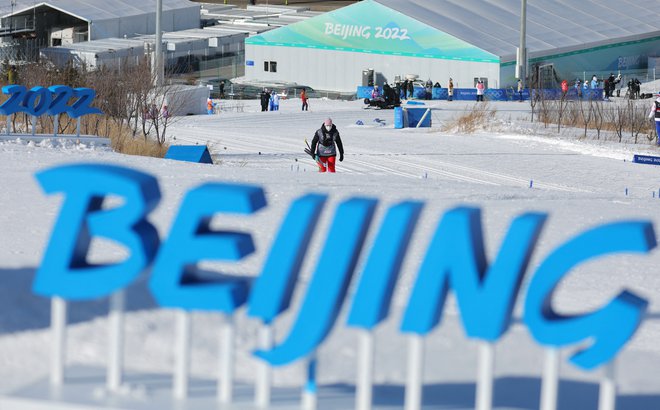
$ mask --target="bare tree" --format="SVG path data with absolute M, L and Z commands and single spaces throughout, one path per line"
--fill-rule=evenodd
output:
M 597 131 L 597 139 L 600 139 L 600 136 L 604 121 L 604 116 L 603 105 L 602 101 L 597 100 L 591 98 L 590 103 L 592 107 L 594 119 L 594 125 Z
M 608 121 L 612 125 L 617 136 L 619 142 L 622 142 L 623 132 L 624 129 L 627 124 L 630 114 L 628 111 L 628 105 L 614 104 L 614 106 L 610 106 L 606 114 Z
M 587 104 L 581 99 L 579 101 L 579 109 L 580 115 L 584 129 L 584 138 L 588 137 L 587 136 L 587 131 L 593 115 L 593 111 L 591 103 Z
M 650 128 L 647 119 L 647 114 L 646 107 L 641 105 L 637 102 L 633 100 L 629 99 L 628 102 L 631 108 L 630 110 L 631 114 L 630 123 L 631 135 L 634 139 L 635 145 L 638 141 L 639 134 L 643 132 L 647 127 Z
M 564 111 L 566 107 L 568 99 L 567 98 L 567 92 L 562 91 L 561 96 L 558 102 L 557 121 L 557 132 L 559 133 L 561 129 L 562 122 Z

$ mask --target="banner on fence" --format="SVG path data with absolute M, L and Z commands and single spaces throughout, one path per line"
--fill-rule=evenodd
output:
M 637 163 L 646 164 L 656 165 L 660 165 L 660 157 L 655 156 L 643 155 L 634 155 L 633 160 L 633 162 Z

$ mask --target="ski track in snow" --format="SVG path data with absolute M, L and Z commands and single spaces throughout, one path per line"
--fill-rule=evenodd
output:
M 428 177 L 438 177 L 456 181 L 496 186 L 528 187 L 530 180 L 521 176 L 504 174 L 470 166 L 440 160 L 423 155 L 408 154 L 404 157 L 399 153 L 381 153 L 377 150 L 371 153 L 369 145 L 357 144 L 347 135 L 380 128 L 384 131 L 392 131 L 392 126 L 355 126 L 356 120 L 361 120 L 366 124 L 372 124 L 376 118 L 390 122 L 393 112 L 389 110 L 371 110 L 355 111 L 339 110 L 335 109 L 322 113 L 307 113 L 286 111 L 272 112 L 225 113 L 213 116 L 191 119 L 186 118 L 170 126 L 170 135 L 176 135 L 176 143 L 209 144 L 213 158 L 228 160 L 243 155 L 242 161 L 249 162 L 252 155 L 268 156 L 272 166 L 285 168 L 289 167 L 292 160 L 297 160 L 316 171 L 316 164 L 302 152 L 305 138 L 311 144 L 313 134 L 326 117 L 331 117 L 340 130 L 346 151 L 345 161 L 337 164 L 338 171 L 351 174 L 389 175 L 413 179 Z M 584 187 L 575 187 L 534 179 L 534 188 L 567 192 L 592 192 Z M 300 136 L 283 135 L 277 130 L 291 128 L 292 125 L 301 130 Z

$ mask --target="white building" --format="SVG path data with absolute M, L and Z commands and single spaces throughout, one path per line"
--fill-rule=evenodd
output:
M 42 2 L 23 0 L 17 0 L 10 5 L 0 6 L 0 38 L 5 47 L 36 49 L 38 56 L 38 49 L 49 46 L 68 45 L 84 41 L 111 38 L 130 38 L 142 35 L 155 33 L 156 7 L 156 0 L 142 0 L 138 1 L 122 0 L 54 0 Z M 163 13 L 162 26 L 164 31 L 171 31 L 200 28 L 200 5 L 187 0 L 163 0 Z
M 246 42 L 246 77 L 251 80 L 272 81 L 292 81 L 323 90 L 352 91 L 364 83 L 363 72 L 371 67 L 377 73 L 378 83 L 395 80 L 397 76 L 416 75 L 422 80 L 430 79 L 446 87 L 447 81 L 452 76 L 456 87 L 473 87 L 477 78 L 484 79 L 490 88 L 501 88 L 515 84 L 516 51 L 519 45 L 520 0 L 366 0 L 307 20 L 250 37 Z M 660 8 L 657 0 L 527 0 L 527 38 L 528 76 L 534 72 L 549 84 L 559 80 L 627 70 L 646 70 L 650 56 L 660 56 Z

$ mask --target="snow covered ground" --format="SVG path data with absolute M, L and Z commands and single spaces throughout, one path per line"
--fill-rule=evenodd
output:
M 432 102 L 434 126 L 430 129 L 393 129 L 393 111 L 363 109 L 363 103 L 311 99 L 309 112 L 301 112 L 298 99 L 283 101 L 279 112 L 258 112 L 258 101 L 229 101 L 220 115 L 183 117 L 168 129 L 175 144 L 209 144 L 216 162 L 215 166 L 115 154 L 103 148 L 55 142 L 0 142 L 0 228 L 0 395 L 48 375 L 49 301 L 31 294 L 30 285 L 58 213 L 61 198 L 44 196 L 34 177 L 35 172 L 56 165 L 80 162 L 109 163 L 134 168 L 157 176 L 164 197 L 151 219 L 165 238 L 185 191 L 207 181 L 251 183 L 265 187 L 269 207 L 251 218 L 223 218 L 222 223 L 252 233 L 258 251 L 240 264 L 209 264 L 212 268 L 236 275 L 256 276 L 291 200 L 308 192 L 329 193 L 331 199 L 319 231 L 324 232 L 335 204 L 351 196 L 370 196 L 380 199 L 376 222 L 388 206 L 402 199 L 419 199 L 426 203 L 395 293 L 395 304 L 390 318 L 376 332 L 376 380 L 382 400 L 400 403 L 406 371 L 406 340 L 398 331 L 402 311 L 431 235 L 444 211 L 460 204 L 481 207 L 488 257 L 493 258 L 512 219 L 527 210 L 550 213 L 530 265 L 528 277 L 548 253 L 575 234 L 605 222 L 627 219 L 647 219 L 660 228 L 660 167 L 631 163 L 633 154 L 660 155 L 655 145 L 624 145 L 612 142 L 579 139 L 582 130 L 565 130 L 560 134 L 529 123 L 529 104 L 493 103 L 498 115 L 485 130 L 468 136 L 442 131 L 442 125 L 473 106 L 474 102 Z M 625 287 L 650 300 L 649 314 L 630 344 L 621 353 L 616 367 L 619 392 L 618 409 L 660 409 L 660 252 L 656 250 L 648 255 L 616 255 L 582 265 L 563 281 L 553 303 L 563 312 L 576 313 L 600 307 Z M 427 358 L 424 371 L 425 403 L 448 408 L 468 407 L 473 403 L 477 353 L 476 344 L 465 338 L 456 307 L 450 299 L 441 325 L 426 340 Z M 127 370 L 166 373 L 172 370 L 173 312 L 156 308 L 143 280 L 129 290 L 126 358 Z M 519 321 L 497 346 L 495 407 L 535 409 L 537 405 L 543 352 Z M 104 366 L 106 354 L 107 301 L 71 304 L 68 358 L 70 364 Z M 319 352 L 319 383 L 354 385 L 357 342 L 355 331 L 344 327 L 342 318 Z M 347 153 L 336 174 L 319 174 L 302 149 L 325 118 L 330 116 L 339 129 Z M 200 313 L 193 316 L 192 375 L 206 379 L 216 376 L 218 316 Z M 559 408 L 596 409 L 600 371 L 585 374 L 562 360 Z M 255 346 L 258 326 L 241 311 L 237 316 L 238 332 L 236 378 L 244 382 L 252 382 L 256 364 L 250 353 Z M 279 386 L 300 386 L 304 377 L 301 364 L 276 369 L 274 383 Z M 99 260 L 117 260 L 124 255 L 119 247 L 97 246 L 92 255 Z M 324 235 L 316 234 L 305 267 L 305 279 L 312 272 Z M 296 313 L 296 307 L 276 322 L 276 338 L 284 338 Z M 514 314 L 520 319 L 525 285 Z M 295 293 L 298 300 L 304 293 L 304 280 Z

